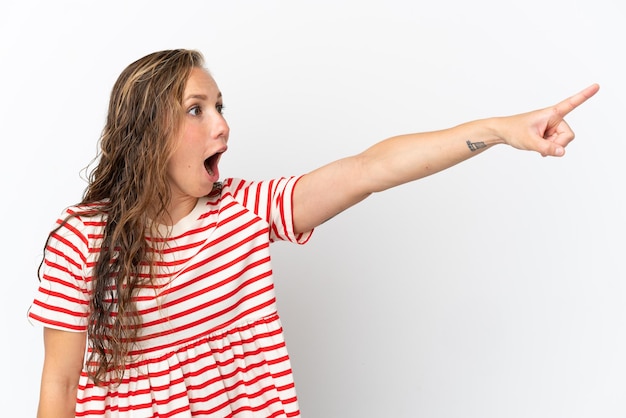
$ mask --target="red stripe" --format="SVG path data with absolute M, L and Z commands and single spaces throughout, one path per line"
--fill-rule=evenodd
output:
M 88 246 L 88 241 L 86 237 L 82 234 L 80 230 L 78 230 L 75 226 L 68 222 L 65 222 L 62 227 L 70 231 L 78 237 L 85 245 L 86 246 Z M 58 236 L 58 238 L 62 238 L 58 235 L 58 230 L 56 234 L 55 232 L 55 236 Z M 58 222 L 59 224 L 63 221 L 59 220 Z
M 292 229 L 287 226 L 285 216 L 284 198 L 281 194 L 281 196 L 279 196 L 279 203 L 280 217 L 282 225 L 283 230 L 281 230 L 285 232 L 285 235 L 278 235 L 283 239 L 287 238 L 286 237 L 286 231 L 288 231 Z M 294 222 L 292 220 L 292 213 L 290 213 L 288 218 L 290 222 Z
M 157 334 L 161 336 L 171 335 L 183 330 L 193 328 L 209 321 L 219 318 L 232 311 L 243 302 L 254 296 L 247 296 L 236 303 L 232 306 L 183 326 Z M 272 298 L 246 310 L 241 312 L 237 315 L 233 316 L 230 320 L 224 322 L 213 329 L 210 333 L 229 326 L 239 321 L 243 318 L 257 311 L 261 311 L 264 308 L 272 305 L 276 302 L 273 296 Z M 130 352 L 132 356 L 141 353 L 145 354 L 170 348 L 183 345 L 196 339 L 196 336 L 192 336 L 170 343 L 158 346 L 154 346 L 144 349 L 139 352 Z M 143 341 L 149 339 L 148 337 L 141 337 L 136 340 Z M 267 292 L 267 289 L 262 290 Z
M 85 312 L 78 312 L 52 305 L 36 300 L 32 304 L 39 306 L 44 309 L 76 317 L 81 318 L 87 318 L 89 313 Z M 84 304 L 87 305 L 89 304 Z
M 48 325 L 52 327 L 77 331 L 83 332 L 87 330 L 85 326 L 78 326 L 58 321 L 51 320 L 42 317 L 31 312 L 29 312 L 29 317 L 35 320 Z
M 264 218 L 268 224 L 272 221 L 271 217 L 272 205 L 272 196 L 274 192 L 275 188 L 275 182 L 276 181 L 272 180 L 269 182 L 269 186 L 267 189 L 266 206 L 266 213 Z M 255 212 L 258 213 L 258 211 Z
M 66 252 L 59 250 L 48 245 L 45 250 L 60 257 L 67 261 L 71 265 L 72 265 L 77 269 L 81 269 L 80 263 L 77 263 L 74 259 L 70 258 Z M 71 245 L 66 241 L 65 243 L 73 249 L 81 260 L 83 264 L 87 261 L 79 252 L 77 248 Z M 47 259 L 45 259 L 46 264 L 55 265 Z
M 173 286 L 162 295 L 164 295 L 176 293 L 185 288 L 193 285 L 233 265 L 244 260 L 244 256 L 241 256 L 230 262 L 220 266 L 194 278 L 178 285 Z M 197 269 L 224 255 L 223 251 L 192 265 L 180 273 L 181 274 Z M 246 255 L 249 256 L 268 247 L 267 244 L 262 244 L 250 250 Z M 216 288 L 216 286 L 211 286 L 206 288 L 208 290 L 212 290 Z M 270 258 L 266 257 L 262 260 L 268 262 Z
M 151 390 L 158 391 L 167 390 L 170 386 L 183 383 L 184 379 L 204 374 L 209 370 L 219 367 L 227 367 L 238 359 L 241 360 L 247 357 L 253 357 L 263 352 L 285 348 L 284 342 L 275 345 L 263 347 L 237 355 L 225 362 L 217 361 L 201 369 L 191 372 L 183 373 L 183 377 L 171 380 L 169 385 L 155 386 L 150 386 Z M 244 367 L 237 367 L 230 372 L 214 378 L 199 385 L 188 385 L 187 388 L 193 390 L 201 389 L 214 383 L 231 378 L 239 373 L 247 373 L 256 368 L 266 365 L 276 365 L 288 360 L 286 355 L 272 361 L 262 360 L 248 364 Z M 199 361 L 205 357 L 211 357 L 215 353 L 220 353 L 233 350 L 231 344 L 218 351 L 207 352 L 195 357 L 182 361 L 176 365 L 175 370 L 182 370 L 183 366 L 188 366 Z M 171 369 L 163 370 L 157 373 L 151 373 L 123 379 L 121 383 L 127 385 L 132 382 L 136 383 L 141 380 L 157 379 L 170 374 Z M 238 346 L 249 344 L 281 333 L 281 329 L 268 333 L 261 333 L 253 337 L 234 343 Z M 148 393 L 150 389 L 121 393 L 114 391 L 108 392 L 111 396 L 128 397 Z M 159 362 L 163 359 L 152 361 L 144 361 L 127 366 L 127 368 L 141 367 L 151 362 Z M 279 377 L 291 374 L 291 369 L 289 368 L 271 375 Z M 261 378 L 269 376 L 267 372 L 246 382 L 254 383 Z M 177 351 L 182 352 L 205 343 L 203 341 Z M 225 389 L 230 391 L 242 383 L 238 382 Z M 85 386 L 79 386 L 81 390 L 95 386 L 91 383 Z M 104 399 L 101 397 L 91 397 L 81 401 Z M 294 384 L 284 385 L 282 390 L 291 388 Z M 215 337 L 211 339 L 219 340 L 221 338 Z M 255 324 L 247 328 L 257 326 Z
M 41 293 L 49 296 L 59 298 L 75 304 L 83 305 L 85 306 L 89 304 L 89 302 L 87 301 L 72 297 L 63 293 L 53 291 L 40 287 L 39 290 Z
M 193 308 L 178 312 L 167 317 L 152 321 L 143 323 L 141 327 L 145 328 L 168 322 L 203 310 L 218 303 L 229 299 L 241 292 L 245 288 L 253 283 L 271 275 L 270 271 L 263 274 L 256 276 L 242 283 L 236 288 L 229 292 L 221 295 Z M 167 307 L 172 307 L 184 302 L 195 298 L 205 293 L 208 290 L 202 289 L 191 294 L 171 302 L 167 303 Z M 151 338 L 164 334 L 160 332 L 152 335 L 145 335 L 145 338 Z M 146 310 L 153 312 L 162 308 L 157 307 Z M 230 282 L 237 278 L 239 274 L 228 281 Z M 252 294 L 253 295 L 259 294 L 260 290 Z M 268 288 L 267 287 L 262 290 L 267 292 Z M 247 299 L 241 299 L 239 302 L 245 301 Z M 226 283 L 221 283 L 218 287 L 223 285 Z M 142 310 L 140 314 L 145 313 Z M 235 304 L 232 309 L 236 308 Z

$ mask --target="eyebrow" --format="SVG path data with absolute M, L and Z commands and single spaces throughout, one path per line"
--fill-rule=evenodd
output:
M 206 101 L 208 100 L 208 96 L 204 94 L 192 94 L 188 96 L 184 99 L 187 100 L 194 99 Z M 222 98 L 222 93 L 220 92 L 218 92 L 218 96 L 217 98 L 218 100 Z

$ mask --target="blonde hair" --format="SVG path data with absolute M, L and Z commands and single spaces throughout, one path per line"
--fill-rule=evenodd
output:
M 182 123 L 182 99 L 186 83 L 193 68 L 204 66 L 203 54 L 193 50 L 176 49 L 152 53 L 134 62 L 123 70 L 112 89 L 106 123 L 101 136 L 97 165 L 89 175 L 89 182 L 81 203 L 97 208 L 79 216 L 102 214 L 106 216 L 103 239 L 94 273 L 89 316 L 88 333 L 91 349 L 87 362 L 89 375 L 96 384 L 102 383 L 108 373 L 113 373 L 113 380 L 121 380 L 142 322 L 132 298 L 139 287 L 154 278 L 154 262 L 158 255 L 146 240 L 146 236 L 159 237 L 158 233 L 149 220 L 168 216 L 166 208 L 171 196 L 166 174 L 166 164 L 172 151 L 173 141 Z

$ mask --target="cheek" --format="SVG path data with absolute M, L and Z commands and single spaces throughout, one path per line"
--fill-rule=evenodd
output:
M 198 140 L 197 132 L 187 127 L 182 132 L 178 139 L 175 147 L 168 162 L 168 174 L 172 175 L 174 172 L 188 169 L 192 167 L 198 155 L 202 155 L 199 146 L 200 142 Z
M 194 129 L 186 129 L 184 133 L 181 137 L 178 146 L 178 152 L 183 155 L 187 157 L 201 155 L 203 151 L 204 142 L 203 138 L 205 138 L 203 135 L 202 129 L 196 128 Z
M 188 159 L 185 152 L 188 148 L 182 142 L 179 142 L 175 151 L 171 155 L 167 163 L 167 174 L 171 177 L 176 177 L 177 173 L 181 173 L 181 170 L 185 169 L 190 166 Z
M 179 175 L 183 175 L 187 172 L 198 169 L 203 169 L 203 157 L 206 152 L 206 143 L 207 133 L 206 128 L 203 124 L 187 121 L 183 126 L 177 139 L 175 148 L 168 164 L 168 172 L 171 176 L 176 171 Z
M 170 176 L 177 174 L 175 173 L 182 174 L 191 169 L 193 165 L 193 153 L 189 152 L 180 152 L 183 150 L 179 150 L 179 152 L 175 153 L 172 157 L 168 163 L 167 171 Z

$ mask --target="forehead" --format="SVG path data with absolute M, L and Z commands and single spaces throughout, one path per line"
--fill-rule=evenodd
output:
M 211 75 L 204 69 L 195 67 L 192 70 L 186 83 L 185 90 L 185 98 L 186 98 L 192 95 L 205 95 L 209 97 L 217 97 L 219 94 L 219 90 L 216 83 Z

